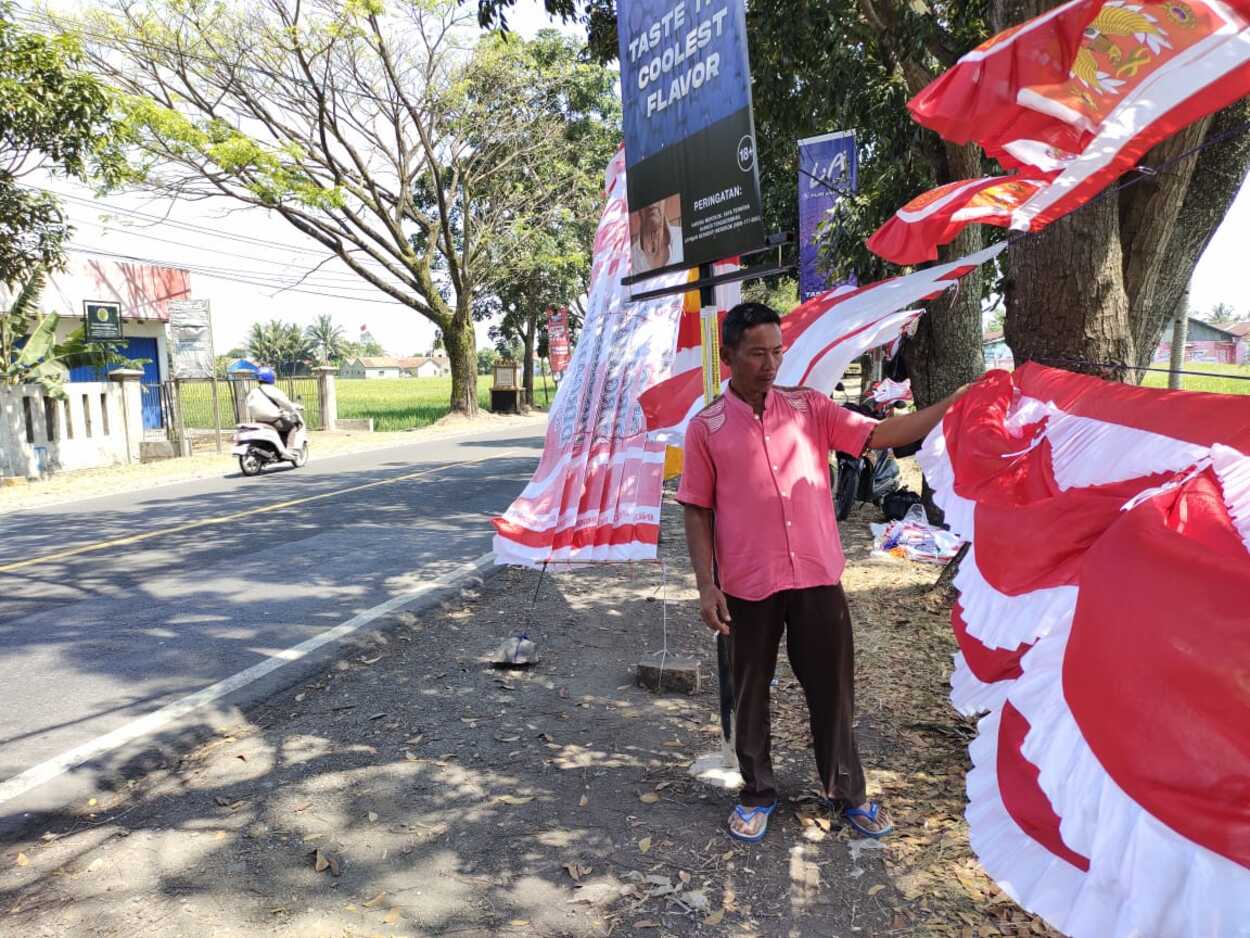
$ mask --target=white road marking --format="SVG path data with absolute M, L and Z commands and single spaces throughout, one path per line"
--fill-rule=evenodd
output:
M 234 675 L 187 696 L 169 705 L 45 761 L 0 784 L 0 805 L 18 797 L 60 776 L 95 758 L 135 740 L 154 733 L 198 708 L 217 700 L 250 684 L 328 644 L 338 641 L 381 617 L 412 603 L 434 590 L 451 587 L 493 565 L 494 553 L 488 552 L 430 582 L 360 613 L 348 620 Z

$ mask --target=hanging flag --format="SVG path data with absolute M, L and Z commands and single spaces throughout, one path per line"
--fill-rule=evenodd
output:
M 567 367 L 570 355 L 570 346 L 568 322 L 569 318 L 569 311 L 567 306 L 557 309 L 549 305 L 547 312 L 548 358 L 553 375 L 559 376 Z
M 960 649 L 952 682 L 952 701 L 963 713 L 982 713 L 967 782 L 971 844 L 989 873 L 1017 902 L 1073 938 L 1177 938 L 1239 934 L 1250 919 L 1250 741 L 1250 703 L 1241 676 L 1250 671 L 1250 631 L 1246 630 L 1245 597 L 1250 590 L 1250 397 L 1151 390 L 1027 364 L 1011 373 L 992 371 L 964 395 L 927 439 L 918 459 L 952 530 L 972 542 L 954 583 L 960 595 L 951 619 Z
M 1046 179 L 1012 175 L 953 182 L 924 193 L 905 205 L 867 240 L 868 248 L 883 259 L 899 265 L 912 265 L 937 259 L 937 246 L 950 243 L 966 225 L 977 222 L 1004 227 L 1010 226 L 1013 212 L 1047 184 Z
M 1059 175 L 1012 212 L 1010 228 L 1036 231 L 1084 204 L 1129 169 L 1154 145 L 1250 92 L 1250 0 L 1166 0 L 1154 3 L 1075 0 L 1003 33 L 973 51 L 908 103 L 914 118 L 954 142 L 974 142 L 1009 168 L 1025 166 Z
M 818 246 L 816 239 L 818 226 L 833 215 L 841 198 L 857 192 L 857 152 L 853 130 L 799 139 L 799 299 L 803 301 L 830 288 L 827 277 L 820 271 Z
M 816 296 L 781 318 L 785 357 L 775 383 L 780 386 L 806 385 L 830 393 L 851 362 L 868 350 L 894 341 L 923 311 L 909 308 L 916 302 L 938 296 L 967 273 L 998 255 L 1006 245 L 1000 243 L 951 263 L 858 288 L 841 287 Z M 703 380 L 700 369 L 692 369 L 676 375 L 644 392 L 640 400 L 651 437 L 677 445 L 682 441 L 688 420 L 704 407 Z M 727 368 L 721 367 L 722 391 L 729 375 Z
M 539 567 L 548 561 L 653 560 L 657 551 L 665 444 L 648 438 L 638 400 L 642 390 L 670 376 L 678 325 L 684 304 L 683 293 L 635 303 L 621 281 L 629 272 L 630 240 L 623 151 L 618 151 L 608 168 L 606 179 L 607 200 L 595 237 L 589 300 L 579 339 L 551 407 L 543 455 L 531 481 L 495 525 L 495 562 Z M 685 271 L 658 276 L 647 288 L 675 286 L 689 280 Z M 720 293 L 718 299 L 736 295 L 733 291 Z

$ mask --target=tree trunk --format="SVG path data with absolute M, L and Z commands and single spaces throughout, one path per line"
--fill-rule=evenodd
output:
M 1081 362 L 1107 363 L 1136 362 L 1129 320 L 1129 300 L 1125 291 L 1117 203 L 1105 197 L 1050 225 L 1037 235 L 1017 241 L 1009 247 L 1007 264 L 1005 336 L 1017 365 L 1034 360 L 1122 380 L 1126 373 L 1124 368 L 1081 365 Z
M 523 385 L 527 402 L 531 407 L 534 403 L 533 393 L 534 389 L 534 354 L 536 342 L 537 314 L 531 313 L 526 319 L 526 324 L 522 335 L 523 345 Z
M 974 380 L 984 371 L 981 317 L 981 299 L 982 271 L 978 269 L 966 275 L 955 288 L 927 305 L 927 312 L 919 321 L 916 335 L 905 343 L 905 353 L 913 394 L 917 407 L 923 407 L 941 400 L 964 384 Z M 979 148 L 971 146 L 956 147 L 944 146 L 945 166 L 939 176 L 943 181 L 976 177 L 981 174 Z M 940 250 L 940 261 L 947 262 L 980 250 L 984 245 L 980 226 L 973 225 L 964 229 L 951 243 Z
M 1205 148 L 1192 159 L 1194 183 L 1187 188 L 1164 252 L 1165 260 L 1151 296 L 1134 305 L 1141 306 L 1140 315 L 1134 314 L 1139 366 L 1148 365 L 1158 343 L 1188 289 L 1194 269 L 1245 180 L 1250 163 L 1250 134 L 1241 133 Z M 1250 119 L 1250 99 L 1246 99 L 1212 115 L 1204 139 L 1212 140 Z
M 1178 372 L 1183 369 L 1185 347 L 1187 343 L 1188 323 L 1188 289 L 1182 294 L 1182 298 L 1175 311 L 1175 318 L 1173 322 L 1172 342 L 1169 367 L 1173 370 L 1168 379 L 1168 388 L 1173 389 L 1182 389 L 1182 375 Z
M 459 310 L 443 333 L 443 344 L 448 357 L 452 375 L 451 408 L 453 412 L 461 413 L 470 418 L 478 415 L 476 352 L 476 342 L 472 319 L 466 314 L 461 316 Z

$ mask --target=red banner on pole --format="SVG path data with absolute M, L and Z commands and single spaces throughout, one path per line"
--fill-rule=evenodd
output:
M 547 310 L 548 350 L 548 357 L 553 375 L 561 375 L 566 369 L 570 359 L 570 348 L 568 324 L 569 311 L 567 307 L 556 308 L 549 306 Z

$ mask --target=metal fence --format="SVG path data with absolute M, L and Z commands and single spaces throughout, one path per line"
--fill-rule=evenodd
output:
M 177 382 L 176 394 L 181 406 L 181 415 L 184 427 L 189 430 L 213 429 L 218 426 L 227 429 L 247 420 L 245 401 L 249 392 L 256 386 L 255 381 L 248 379 L 184 379 Z M 294 403 L 303 404 L 305 420 L 310 429 L 322 429 L 322 418 L 317 378 L 312 377 L 278 378 L 277 385 Z

